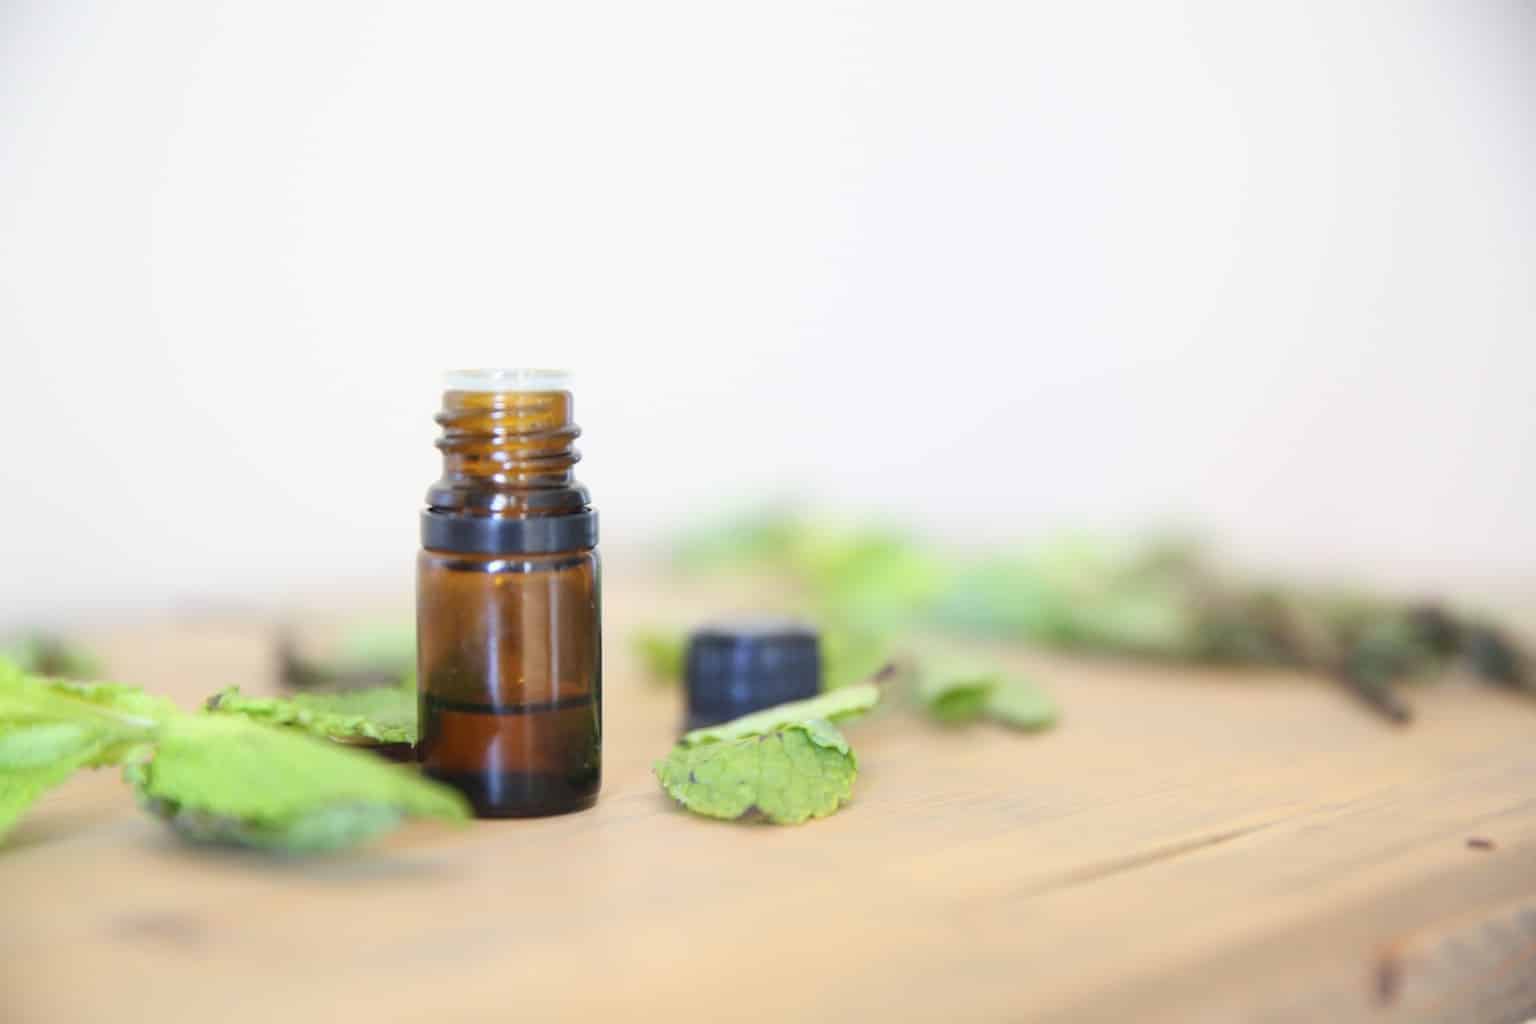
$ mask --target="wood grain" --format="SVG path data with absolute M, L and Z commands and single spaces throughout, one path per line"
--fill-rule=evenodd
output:
M 413 826 L 358 855 L 294 863 L 185 848 L 136 810 L 111 773 L 80 778 L 46 800 L 0 852 L 0 1018 L 7 1022 L 175 1021 L 450 1021 L 660 1019 L 701 1013 L 709 1020 L 1523 1020 L 1536 1009 L 1536 702 L 1448 684 L 1413 692 L 1419 721 L 1407 731 L 1377 722 L 1326 683 L 1297 676 L 1183 670 L 1002 651 L 1058 694 L 1066 715 L 1056 732 L 1025 737 L 988 727 L 945 731 L 896 706 L 848 730 L 863 767 L 854 804 L 835 817 L 795 829 L 699 821 L 668 806 L 648 770 L 670 745 L 680 713 L 675 694 L 640 679 L 621 639 L 637 620 L 686 621 L 719 606 L 709 596 L 610 571 L 605 795 L 592 812 L 538 821 Z M 188 706 L 224 684 L 271 688 L 270 628 L 245 618 L 206 617 L 105 630 L 98 639 L 118 676 L 171 693 Z

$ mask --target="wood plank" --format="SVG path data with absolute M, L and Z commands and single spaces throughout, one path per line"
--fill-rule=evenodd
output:
M 593 812 L 541 821 L 413 826 L 359 855 L 297 863 L 186 848 L 136 812 L 111 774 L 81 778 L 47 799 L 0 854 L 0 1011 L 5 1021 L 89 1021 L 151 1016 L 162 1021 L 593 1019 L 608 1013 L 655 1020 L 700 1008 L 728 1018 L 946 1020 L 1497 1020 L 1536 1013 L 1531 987 L 1536 858 L 1536 705 L 1512 695 L 1444 686 L 1413 693 L 1420 720 L 1407 731 L 1380 724 L 1327 684 L 1282 673 L 1240 675 L 1005 652 L 1059 694 L 1067 714 L 1058 731 L 1028 738 L 990 727 L 943 731 L 898 707 L 848 729 L 863 766 L 854 804 L 833 818 L 792 830 L 704 822 L 669 807 L 648 771 L 669 744 L 680 714 L 673 694 L 641 680 L 620 639 L 637 617 L 683 617 L 716 605 L 704 596 L 611 577 L 605 795 Z M 123 628 L 102 636 L 118 675 L 170 691 L 189 705 L 225 683 L 263 687 L 271 674 L 270 630 L 246 620 L 209 619 Z M 1493 839 L 1493 850 L 1469 848 L 1471 836 Z

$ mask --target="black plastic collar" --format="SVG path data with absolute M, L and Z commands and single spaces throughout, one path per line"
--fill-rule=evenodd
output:
M 515 518 L 457 515 L 429 510 L 421 513 L 421 542 L 424 548 L 437 551 L 489 554 L 543 554 L 594 548 L 598 542 L 597 513 L 593 510 L 558 516 L 542 516 Z

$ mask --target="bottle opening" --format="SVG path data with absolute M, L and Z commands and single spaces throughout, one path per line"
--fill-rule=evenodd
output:
M 568 370 L 539 368 L 477 368 L 447 371 L 443 378 L 444 389 L 451 391 L 486 392 L 554 392 L 571 390 L 573 375 Z

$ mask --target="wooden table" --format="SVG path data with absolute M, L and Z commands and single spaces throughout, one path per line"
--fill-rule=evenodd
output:
M 1062 700 L 1066 720 L 1054 733 L 1025 737 L 990 727 L 943 731 L 899 706 L 847 729 L 863 765 L 853 804 L 832 818 L 793 829 L 708 822 L 672 808 L 649 773 L 669 746 L 680 714 L 675 693 L 641 679 L 622 638 L 637 619 L 685 622 L 710 605 L 704 596 L 610 575 L 605 793 L 595 810 L 562 818 L 453 827 L 417 824 L 354 856 L 294 862 L 186 847 L 136 810 L 114 772 L 79 778 L 45 800 L 0 852 L 0 1018 L 11 1024 L 147 1020 L 174 1022 L 663 1020 L 885 1021 L 1520 1020 L 1536 1011 L 1536 701 L 1447 684 L 1414 693 L 1420 721 L 1405 731 L 1381 723 L 1327 684 L 1296 676 L 1168 669 L 1009 652 Z M 104 630 L 96 639 L 118 676 L 170 693 L 189 706 L 223 684 L 271 688 L 270 628 L 239 617 L 207 616 Z

